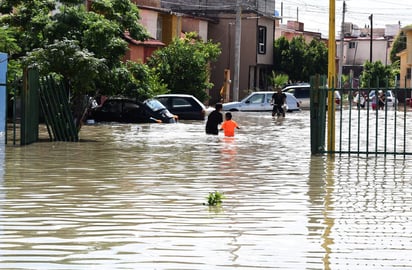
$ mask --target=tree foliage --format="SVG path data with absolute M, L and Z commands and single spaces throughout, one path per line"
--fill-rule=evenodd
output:
M 391 66 L 385 66 L 381 61 L 377 61 L 372 63 L 368 61 L 363 65 L 365 66 L 361 75 L 361 86 L 366 88 L 371 87 L 371 88 L 384 87 L 388 86 L 389 87 L 394 87 L 394 77 L 393 70 Z
M 220 49 L 219 44 L 215 44 L 210 41 L 206 42 L 197 39 L 195 33 L 188 33 L 185 38 L 181 39 L 176 38 L 166 47 L 156 51 L 148 61 L 148 65 L 153 68 L 158 76 L 167 86 L 171 93 L 180 93 L 191 94 L 203 101 L 208 97 L 206 90 L 213 86 L 209 79 L 209 65 L 211 61 L 216 61 L 220 53 Z
M 10 55 L 14 55 L 20 53 L 20 48 L 17 43 L 17 41 L 13 35 L 14 31 L 10 27 L 6 26 L 0 26 L 0 52 L 4 52 L 8 54 L 10 57 Z M 13 78 L 19 77 L 22 75 L 22 71 L 21 67 L 20 62 L 15 59 L 11 58 L 9 59 L 8 60 L 8 75 L 7 79 L 9 83 L 15 79 Z
M 52 74 L 63 81 L 70 96 L 72 103 L 73 115 L 79 116 L 82 108 L 73 103 L 82 100 L 83 95 L 96 93 L 109 95 L 123 93 L 135 94 L 146 98 L 147 95 L 140 95 L 144 90 L 151 95 L 157 90 L 147 88 L 154 87 L 159 87 L 159 91 L 163 91 L 164 86 L 152 82 L 154 77 L 150 69 L 142 70 L 139 75 L 145 74 L 147 83 L 142 79 L 138 81 L 134 76 L 140 72 L 128 69 L 129 65 L 123 64 L 123 58 L 129 46 L 124 38 L 125 33 L 136 40 L 144 40 L 148 35 L 139 21 L 139 13 L 136 5 L 129 0 L 94 0 L 89 11 L 86 11 L 84 0 L 29 0 L 1 0 L 0 5 L 0 27 L 7 30 L 1 34 L 0 46 L 8 46 L 9 58 L 18 63 L 23 63 L 27 66 L 36 66 L 43 75 Z M 147 84 L 145 89 L 139 85 L 143 83 Z M 113 82 L 119 82 L 116 86 Z
M 274 72 L 278 74 L 283 72 L 284 73 L 288 73 L 289 50 L 289 42 L 286 38 L 286 37 L 282 36 L 275 41 L 274 46 Z
M 304 69 L 305 76 L 309 77 L 318 74 L 322 75 L 327 74 L 328 68 L 328 50 L 326 45 L 322 42 L 316 40 L 312 40 L 309 44 L 306 52 Z
M 136 40 L 142 40 L 148 37 L 146 30 L 143 26 L 139 21 L 140 18 L 138 9 L 136 5 L 129 0 L 93 0 L 91 7 L 91 11 L 104 16 L 108 20 L 115 24 L 120 26 L 118 34 L 122 35 L 126 30 L 130 36 Z
M 392 49 L 390 53 L 390 59 L 392 63 L 396 63 L 395 62 L 400 60 L 400 57 L 396 55 L 398 53 L 405 49 L 406 49 L 406 44 L 407 40 L 404 31 L 401 31 L 397 36 L 394 41 L 392 47 Z
M 55 6 L 55 1 L 43 1 L 39 0 L 25 1 L 17 1 L 19 0 L 10 1 L 5 0 L 0 2 L 0 12 L 2 14 L 0 21 L 2 25 L 6 25 L 14 30 L 14 36 L 18 43 L 21 49 L 20 51 L 23 55 L 27 52 L 37 48 L 43 47 L 45 43 L 44 31 L 51 22 L 51 16 L 49 15 L 53 10 Z M 22 55 L 12 55 L 15 58 Z
M 322 42 L 317 40 L 312 40 L 308 45 L 302 36 L 295 37 L 289 42 L 285 37 L 281 37 L 274 42 L 274 69 L 277 74 L 283 73 L 288 75 L 290 80 L 295 81 L 309 81 L 310 76 L 317 74 L 327 74 L 328 52 L 326 45 Z
M 105 60 L 94 57 L 94 54 L 85 49 L 81 49 L 77 41 L 71 40 L 62 40 L 46 46 L 43 48 L 36 49 L 29 53 L 25 60 L 26 65 L 35 65 L 39 70 L 41 75 L 47 75 L 51 73 L 57 74 L 61 76 L 67 88 L 71 90 L 73 95 L 82 94 L 93 91 L 94 87 L 93 82 L 99 78 L 99 73 L 104 73 L 106 70 Z
M 78 41 L 81 48 L 87 48 L 89 51 L 94 53 L 96 57 L 106 59 L 106 63 L 110 69 L 119 65 L 121 60 L 127 49 L 127 43 L 122 37 L 121 30 L 126 30 L 119 25 L 99 14 L 86 11 L 83 6 L 75 6 L 62 8 L 62 12 L 55 15 L 54 17 L 55 21 L 49 28 L 49 32 L 47 37 L 50 43 L 56 40 L 69 39 Z
M 21 49 L 12 54 L 11 58 L 21 61 L 24 57 L 26 64 L 36 64 L 43 74 L 54 73 L 61 76 L 72 94 L 85 94 L 94 89 L 103 94 L 113 94 L 127 90 L 111 87 L 106 87 L 108 81 L 118 76 L 118 71 L 125 67 L 122 60 L 127 49 L 127 42 L 122 38 L 125 33 L 138 40 L 142 40 L 147 37 L 147 33 L 139 22 L 139 15 L 137 7 L 129 0 L 96 0 L 92 2 L 91 11 L 86 11 L 83 0 L 63 0 L 59 1 L 47 0 L 34 0 L 30 1 L 12 0 L 3 0 L 0 4 L 0 9 L 4 15 L 0 17 L 1 25 L 10 27 L 14 38 Z M 133 76 L 125 76 L 129 81 L 120 85 L 121 86 L 133 84 Z M 60 54 L 55 51 L 61 49 Z M 96 70 L 99 76 L 95 76 Z
M 126 84 L 122 88 L 123 90 L 120 94 L 127 96 L 131 96 L 135 97 L 140 100 L 143 100 L 158 94 L 168 93 L 167 87 L 158 76 L 158 74 L 146 64 L 129 61 L 123 65 L 123 68 L 128 71 L 123 73 L 130 78 L 124 78 L 124 76 L 119 76 L 112 81 L 113 87 L 118 87 L 119 85 Z
M 288 75 L 284 74 L 276 74 L 273 70 L 271 76 L 268 77 L 269 81 L 274 89 L 278 89 L 283 87 L 287 84 L 289 79 Z

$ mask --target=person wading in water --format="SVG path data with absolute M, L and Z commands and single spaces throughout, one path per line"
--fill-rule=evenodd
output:
M 273 104 L 272 116 L 273 116 L 277 115 L 278 117 L 282 114 L 283 117 L 285 117 L 285 111 L 283 107 L 286 101 L 286 95 L 287 94 L 283 93 L 281 89 L 278 89 L 272 96 L 271 104 Z

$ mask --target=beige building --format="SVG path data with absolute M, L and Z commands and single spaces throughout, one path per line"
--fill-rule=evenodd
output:
M 400 80 L 399 84 L 401 88 L 412 88 L 412 84 L 411 80 L 412 74 L 412 25 L 408 25 L 410 26 L 407 26 L 402 29 L 405 33 L 407 40 L 407 44 L 406 49 L 401 52 L 397 54 L 400 58 L 401 65 L 400 70 Z
M 374 62 L 379 61 L 386 65 L 391 65 L 390 54 L 395 36 L 399 33 L 400 29 L 399 25 L 388 25 L 384 28 L 377 28 L 373 29 L 372 38 L 369 28 L 358 28 L 357 26 L 350 23 L 346 23 L 344 28 L 343 37 L 343 49 L 341 46 L 342 42 L 340 36 L 336 41 L 336 52 L 338 63 L 342 65 L 342 72 L 345 76 L 352 72 L 354 76 L 355 80 L 359 77 L 363 69 L 363 66 L 366 61 L 370 61 Z
M 390 57 L 391 43 L 393 42 L 393 38 L 380 37 L 372 38 L 372 43 L 370 38 L 362 37 L 353 38 L 349 37 L 350 38 L 344 38 L 343 47 L 343 62 L 342 62 L 344 66 L 354 66 L 358 65 L 362 66 L 366 61 L 370 61 L 370 51 L 372 48 L 372 62 L 381 61 L 385 65 L 391 64 L 389 57 Z M 341 41 L 337 39 L 337 55 L 340 56 L 340 51 Z

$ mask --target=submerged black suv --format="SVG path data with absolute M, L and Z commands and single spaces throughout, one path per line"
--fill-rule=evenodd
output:
M 176 123 L 176 116 L 172 114 L 156 99 L 148 99 L 143 102 L 135 101 L 131 99 L 123 98 L 109 98 L 100 106 L 95 107 L 90 110 L 88 119 L 92 119 L 97 122 L 109 122 L 132 123 L 152 123 L 150 122 L 172 123 Z

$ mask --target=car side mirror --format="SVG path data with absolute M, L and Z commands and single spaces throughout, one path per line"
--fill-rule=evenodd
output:
M 250 100 L 245 101 L 246 104 L 249 104 L 250 102 Z

